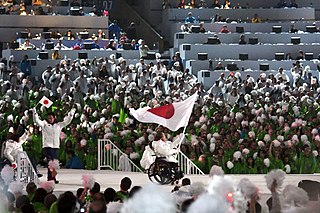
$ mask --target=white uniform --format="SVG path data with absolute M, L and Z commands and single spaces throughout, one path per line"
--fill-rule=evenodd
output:
M 151 142 L 154 149 L 154 151 L 158 157 L 166 157 L 167 160 L 171 162 L 177 162 L 177 161 L 174 155 L 175 154 L 179 151 L 176 149 L 180 141 L 180 139 L 179 138 L 174 141 L 174 142 L 168 141 L 164 141 L 160 140 Z
M 56 123 L 52 125 L 45 121 L 40 120 L 38 115 L 34 110 L 33 118 L 34 116 L 34 120 L 39 127 L 41 127 L 42 131 L 43 139 L 43 148 L 47 147 L 54 148 L 59 148 L 60 146 L 60 134 L 62 129 L 71 123 L 73 116 L 75 113 L 75 109 L 72 109 L 64 119 L 62 122 Z
M 23 147 L 22 146 L 24 142 L 26 142 L 27 137 L 28 137 L 27 133 L 25 133 L 19 138 L 19 142 L 12 140 L 11 139 L 6 141 L 5 144 L 5 148 L 3 154 L 4 157 L 8 159 L 11 163 L 16 163 L 17 158 L 18 154 L 18 153 L 23 151 Z

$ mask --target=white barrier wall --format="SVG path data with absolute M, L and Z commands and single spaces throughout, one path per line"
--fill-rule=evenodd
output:
M 251 45 L 225 44 L 216 45 L 194 44 L 186 44 L 180 45 L 179 49 L 181 56 L 183 60 L 198 59 L 198 53 L 207 53 L 209 59 L 239 59 L 239 53 L 247 53 L 250 60 L 257 60 L 262 59 L 271 60 L 275 58 L 275 53 L 281 52 L 286 54 L 290 52 L 295 59 L 299 50 L 301 50 L 304 52 L 313 53 L 316 57 L 320 52 L 320 44 L 318 43 L 310 45 L 306 45 L 298 44 L 300 45 L 286 44 L 273 44 Z
M 252 33 L 248 32 L 244 33 L 246 42 L 248 43 L 249 39 L 254 37 L 258 38 L 259 43 L 268 43 L 272 44 L 283 43 L 291 43 L 291 37 L 300 37 L 300 43 L 320 43 L 320 33 L 294 33 L 296 34 L 290 33 Z M 227 44 L 236 44 L 239 42 L 241 34 L 237 33 L 227 33 L 229 34 L 221 33 L 208 32 L 206 33 L 176 33 L 174 41 L 174 48 L 178 48 L 182 44 L 186 43 L 193 44 L 198 43 L 203 44 L 207 42 L 209 37 L 214 37 L 212 36 L 217 35 L 221 42 Z
M 37 33 L 42 32 L 44 28 L 49 28 L 49 30 L 58 31 L 62 33 L 67 32 L 69 28 L 74 32 L 82 31 L 86 29 L 91 33 L 97 33 L 100 28 L 108 35 L 107 29 L 108 27 L 108 17 L 74 16 L 55 16 L 43 15 L 31 16 L 9 15 L 0 15 L 0 42 L 9 42 L 16 39 L 16 33 L 26 29 L 30 30 L 33 36 Z

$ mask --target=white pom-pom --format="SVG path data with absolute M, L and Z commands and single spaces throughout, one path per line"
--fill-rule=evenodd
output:
M 96 118 L 98 116 L 98 112 L 96 111 L 95 110 L 92 114 L 92 116 Z
M 200 125 L 201 125 L 199 121 L 195 121 L 194 124 L 195 127 L 200 127 Z
M 315 136 L 315 141 L 320 141 L 320 136 L 318 135 Z
M 215 146 L 216 147 L 215 143 L 211 143 L 210 146 L 210 151 L 212 154 L 215 150 Z
M 312 152 L 314 157 L 317 157 L 318 155 L 318 151 L 317 150 L 313 150 Z
M 213 165 L 210 170 L 209 177 L 212 177 L 216 175 L 223 176 L 224 174 L 224 173 L 223 169 L 219 166 Z
M 51 170 L 56 170 L 60 168 L 59 163 L 59 161 L 55 159 L 56 160 L 52 160 L 48 162 L 48 168 Z
M 208 134 L 207 135 L 207 140 L 210 141 L 212 137 L 212 134 L 210 133 Z
M 158 213 L 175 213 L 176 211 L 176 205 L 170 194 L 156 185 L 147 185 L 149 186 L 145 186 L 140 190 L 130 199 L 125 202 L 124 201 L 123 207 L 121 211 L 121 213 L 151 213 L 149 212 Z
M 142 135 L 141 137 L 137 139 L 134 143 L 135 143 L 135 145 L 139 146 L 146 141 L 145 140 L 145 139 Z
M 243 118 L 243 114 L 239 112 L 237 112 L 235 116 L 235 117 L 238 122 L 242 120 Z
M 305 206 L 309 202 L 309 198 L 307 192 L 303 190 L 303 189 L 293 185 L 286 185 L 283 191 L 284 204 L 286 205 L 299 206 Z
M 114 156 L 118 156 L 119 152 L 118 149 L 114 149 L 113 148 L 112 153 Z
M 213 176 L 213 177 L 210 182 L 208 188 L 208 193 L 211 194 L 215 194 L 222 197 L 223 199 L 228 200 L 229 197 L 228 196 L 229 194 L 234 192 L 235 188 L 234 182 L 232 178 L 228 176 Z
M 24 187 L 22 183 L 17 181 L 14 181 L 10 183 L 9 186 L 8 191 L 12 192 L 14 194 L 20 194 L 20 195 L 24 193 L 23 187 L 24 189 Z
M 255 132 L 251 131 L 248 133 L 248 134 L 250 138 L 255 138 Z
M 277 137 L 277 140 L 283 142 L 284 140 L 284 136 L 280 135 Z
M 298 142 L 299 140 L 297 135 L 293 135 L 292 138 L 292 142 Z
M 188 191 L 189 195 L 193 197 L 197 197 L 206 191 L 205 186 L 202 182 L 195 182 L 191 184 Z
M 216 143 L 216 140 L 213 136 L 210 140 L 210 143 Z
M 104 116 L 107 112 L 107 109 L 104 108 L 104 110 L 103 108 L 101 112 Z
M 138 159 L 139 158 L 139 154 L 135 152 L 131 153 L 130 154 L 130 159 Z
M 289 133 L 290 129 L 290 127 L 286 126 L 285 128 L 284 126 L 284 131 L 285 133 Z
M 253 154 L 253 158 L 255 161 L 258 156 L 258 152 L 256 152 Z
M 266 144 L 262 141 L 258 141 L 258 146 L 260 147 L 264 147 L 265 145 Z
M 233 158 L 236 160 L 240 159 L 241 155 L 241 152 L 240 151 L 236 151 L 235 153 L 234 151 Z
M 230 161 L 227 162 L 227 167 L 228 169 L 232 169 L 234 166 L 234 164 Z
M 249 149 L 245 148 L 242 150 L 242 152 L 244 155 L 248 155 L 250 153 Z
M 87 142 L 87 140 L 86 139 L 82 139 L 80 142 L 80 145 L 83 146 L 81 147 L 86 146 Z
M 83 174 L 82 177 L 82 181 L 84 188 L 92 189 L 94 187 L 95 181 L 94 177 L 91 175 L 87 174 Z
M 80 121 L 82 122 L 86 121 L 86 115 L 82 114 L 80 117 Z
M 206 116 L 202 115 L 199 120 L 200 123 L 206 123 L 207 121 L 207 120 Z
M 264 165 L 267 167 L 271 166 L 270 165 L 270 161 L 267 157 L 265 160 L 264 158 Z
M 313 135 L 317 135 L 318 133 L 318 129 L 314 128 L 313 130 L 312 128 L 312 133 Z
M 11 114 L 7 116 L 7 121 L 10 122 L 8 121 L 13 121 L 14 119 L 13 115 Z
M 103 125 L 105 123 L 106 119 L 105 117 L 101 117 L 99 121 L 101 122 L 99 123 Z
M 301 135 L 301 141 L 304 143 L 308 141 L 308 139 L 307 135 Z
M 267 133 L 264 137 L 264 141 L 267 142 L 269 142 L 271 139 L 270 135 L 268 134 Z
M 253 197 L 257 196 L 258 194 L 258 188 L 247 178 L 242 178 L 239 182 L 238 187 L 242 193 L 245 197 L 245 198 L 250 199 Z
M 45 181 L 40 183 L 40 187 L 46 190 L 48 194 L 49 193 L 53 192 L 53 191 L 55 187 L 55 183 L 52 179 L 51 181 Z
M 1 177 L 6 185 L 7 185 L 12 181 L 13 181 L 14 176 L 14 172 L 13 168 L 8 165 L 6 165 L 1 171 Z
M 279 147 L 281 144 L 278 140 L 274 140 L 273 143 L 274 147 Z
M 154 141 L 155 137 L 153 134 L 149 134 L 151 135 L 148 135 L 148 139 L 150 142 Z
M 213 213 L 211 212 L 218 213 L 226 213 L 230 207 L 230 205 L 222 198 L 218 196 L 207 194 L 203 194 L 194 202 L 191 205 L 188 209 L 187 213 Z
M 285 174 L 286 174 L 285 172 L 279 169 L 275 170 L 273 170 L 266 175 L 265 177 L 268 189 L 271 190 L 271 187 L 274 181 L 276 181 L 276 187 L 279 188 L 281 187 L 285 178 Z
M 285 172 L 288 174 L 292 173 L 291 172 L 291 168 L 289 164 L 286 164 L 285 167 Z

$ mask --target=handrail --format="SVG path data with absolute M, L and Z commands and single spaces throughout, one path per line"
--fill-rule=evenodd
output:
M 114 171 L 122 171 L 135 172 L 139 172 L 143 173 L 143 172 L 128 156 L 117 147 L 114 143 L 109 140 L 98 139 L 98 170 L 101 170 L 101 168 L 108 168 Z
M 16 178 L 18 182 L 21 182 L 27 184 L 31 182 L 35 182 L 34 183 L 39 185 L 40 181 L 35 170 L 34 169 L 30 160 L 26 152 L 24 151 L 20 152 L 19 151 L 17 158 L 17 176 Z
M 179 151 L 177 158 L 180 166 L 180 168 L 183 172 L 185 174 L 198 174 L 205 175 L 203 171 L 194 164 L 183 152 Z

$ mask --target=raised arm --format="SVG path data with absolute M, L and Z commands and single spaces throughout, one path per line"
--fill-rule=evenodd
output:
M 44 127 L 44 123 L 45 125 L 44 121 L 40 120 L 40 119 L 37 113 L 35 108 L 32 108 L 34 122 L 40 127 Z
M 77 110 L 73 108 L 67 115 L 62 122 L 59 122 L 59 126 L 60 124 L 62 129 L 63 128 L 69 125 L 71 122 L 76 111 Z

